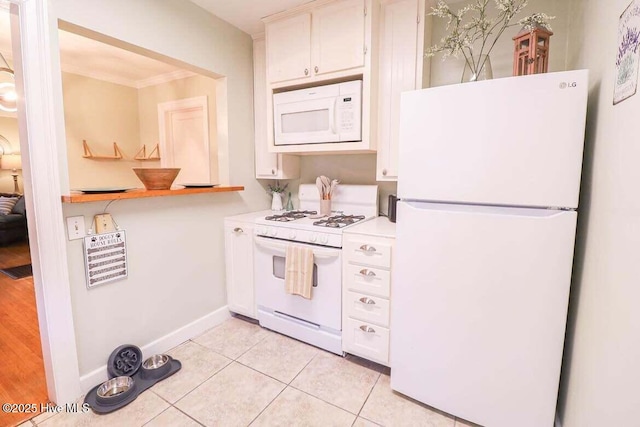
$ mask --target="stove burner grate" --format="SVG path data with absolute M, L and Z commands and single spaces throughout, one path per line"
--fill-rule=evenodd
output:
M 292 221 L 306 217 L 312 215 L 316 215 L 318 211 L 310 211 L 306 210 L 304 211 L 291 211 L 280 214 L 271 215 L 266 217 L 265 216 L 265 220 L 281 222 L 287 222 Z
M 362 215 L 336 215 L 314 222 L 313 225 L 316 226 L 332 228 L 338 228 L 353 224 L 366 218 Z

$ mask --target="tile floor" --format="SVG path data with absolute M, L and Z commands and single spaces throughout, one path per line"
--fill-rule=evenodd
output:
M 237 318 L 231 318 L 222 324 L 171 350 L 168 354 L 182 362 L 182 370 L 143 393 L 133 402 L 119 411 L 106 415 L 97 415 L 92 412 L 80 413 L 43 414 L 19 426 L 65 427 L 78 426 L 248 426 L 394 426 L 469 427 L 473 425 L 437 411 L 397 394 L 390 389 L 388 368 L 351 356 L 343 358 L 265 329 L 253 323 Z

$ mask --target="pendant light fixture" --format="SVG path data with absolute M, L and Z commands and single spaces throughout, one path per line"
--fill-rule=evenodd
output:
M 15 77 L 14 72 L 9 65 L 1 51 L 0 56 L 6 67 L 0 67 L 0 110 L 8 112 L 13 112 L 17 111 L 17 94 L 15 88 Z

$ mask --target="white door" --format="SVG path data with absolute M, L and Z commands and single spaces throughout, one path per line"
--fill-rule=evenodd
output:
M 479 207 L 454 205 L 399 202 L 391 311 L 391 388 L 443 411 L 482 425 L 497 427 L 513 426 L 534 427 L 553 425 L 559 380 L 572 267 L 577 212 L 538 209 Z
M 556 207 L 577 208 L 581 173 L 588 84 L 586 70 L 532 75 L 445 86 L 403 93 L 401 103 L 399 173 L 398 196 L 404 199 L 523 206 Z
M 364 43 L 365 23 L 364 0 L 341 0 L 318 8 L 313 11 L 312 35 L 312 61 L 314 75 L 322 74 L 364 66 Z
M 176 183 L 209 183 L 211 178 L 208 115 L 206 97 L 197 97 L 188 99 L 159 104 L 160 141 L 161 163 L 162 167 L 175 167 L 181 168 Z

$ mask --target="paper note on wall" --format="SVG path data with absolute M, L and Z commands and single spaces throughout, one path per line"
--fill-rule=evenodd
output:
M 126 278 L 128 274 L 126 247 L 126 239 L 124 230 L 117 231 L 101 234 L 89 235 L 84 238 L 84 254 L 87 288 Z

